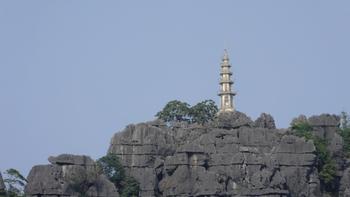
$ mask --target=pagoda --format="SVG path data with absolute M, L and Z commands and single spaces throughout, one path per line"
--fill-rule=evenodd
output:
M 220 91 L 218 95 L 220 96 L 221 103 L 219 113 L 226 112 L 235 112 L 234 97 L 236 94 L 233 90 L 232 92 L 233 80 L 231 79 L 232 73 L 230 69 L 231 67 L 229 60 L 227 49 L 224 50 L 224 55 L 222 59 L 220 77 L 221 75 L 220 82 Z

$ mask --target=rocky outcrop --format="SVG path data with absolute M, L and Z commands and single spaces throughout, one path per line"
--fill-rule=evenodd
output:
M 43 196 L 79 196 L 83 195 L 93 197 L 110 197 L 119 196 L 115 187 L 105 176 L 100 173 L 94 161 L 90 157 L 64 154 L 56 157 L 50 157 L 49 160 L 52 164 L 34 166 L 30 172 L 28 178 L 28 183 L 25 188 L 25 192 L 27 196 L 34 196 L 38 197 Z
M 255 121 L 255 124 L 254 122 L 255 127 L 271 129 L 276 129 L 275 122 L 273 118 L 270 114 L 262 113 L 259 118 Z
M 222 113 L 212 122 L 202 125 L 180 122 L 169 125 L 159 120 L 128 126 L 122 131 L 115 134 L 112 139 L 108 152 L 118 154 L 127 174 L 135 178 L 140 184 L 140 196 L 145 197 L 157 196 L 161 197 L 218 196 L 303 197 L 328 197 L 319 176 L 317 167 L 318 161 L 313 141 L 295 136 L 290 129 L 277 129 L 271 115 L 263 114 L 255 121 L 239 111 L 234 113 Z M 25 189 L 27 196 L 77 196 L 82 193 L 92 197 L 113 197 L 118 196 L 116 188 L 105 176 L 99 173 L 93 160 L 86 156 L 77 156 L 65 154 L 49 158 L 50 165 L 34 166 L 28 177 L 29 182 Z M 302 122 L 310 125 L 314 135 L 327 141 L 327 147 L 337 168 L 337 180 L 334 186 L 340 191 L 331 195 L 344 196 L 350 196 L 350 162 L 344 159 L 342 138 L 337 132 L 339 120 L 337 116 L 325 114 L 309 117 L 301 116 L 293 120 L 292 124 Z
M 140 182 L 141 196 L 321 196 L 320 183 L 316 166 L 315 148 L 312 142 L 289 134 L 282 135 L 275 127 L 273 119 L 270 115 L 264 114 L 255 122 L 241 112 L 220 114 L 217 120 L 206 126 L 185 124 L 179 127 L 160 127 L 150 124 L 144 124 L 130 125 L 123 131 L 115 134 L 111 141 L 109 152 L 119 155 L 128 173 Z

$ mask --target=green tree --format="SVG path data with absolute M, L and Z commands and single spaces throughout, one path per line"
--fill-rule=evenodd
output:
M 163 109 L 163 110 L 157 113 L 156 116 L 157 117 L 167 122 L 178 121 L 189 121 L 190 106 L 188 103 L 179 101 L 178 100 L 175 100 L 168 102 Z
M 121 188 L 122 186 L 122 182 L 125 178 L 125 171 L 117 155 L 112 153 L 108 153 L 107 155 L 97 160 L 97 164 L 105 175 L 106 175 L 109 180 L 115 184 L 117 188 Z
M 4 175 L 5 175 L 4 182 L 6 186 L 7 190 L 6 192 L 9 197 L 20 197 L 24 196 L 24 188 L 27 183 L 27 180 L 18 170 L 11 168 L 7 170 L 6 171 Z
M 121 192 L 121 197 L 135 197 L 139 196 L 139 192 L 140 188 L 139 187 L 139 183 L 132 177 L 126 177 L 126 178 L 123 182 L 123 188 Z
M 103 173 L 104 173 L 111 182 L 114 183 L 119 193 L 123 197 L 134 197 L 138 196 L 139 192 L 139 183 L 133 177 L 127 176 L 118 156 L 117 155 L 112 153 L 108 153 L 107 155 L 97 160 L 97 163 L 102 172 Z
M 218 108 L 213 100 L 206 100 L 204 101 L 203 101 L 190 108 L 190 116 L 193 122 L 201 124 L 203 124 L 214 119 L 218 111 Z

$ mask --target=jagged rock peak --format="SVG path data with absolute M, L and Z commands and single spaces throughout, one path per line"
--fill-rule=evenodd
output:
M 274 119 L 270 114 L 262 113 L 259 118 L 255 121 L 254 126 L 259 128 L 276 129 L 276 127 Z
M 252 127 L 254 124 L 250 117 L 243 113 L 238 111 L 233 111 L 235 112 L 225 112 L 219 113 L 217 117 L 215 122 L 217 127 L 219 128 L 228 129 L 235 129 L 241 127 Z

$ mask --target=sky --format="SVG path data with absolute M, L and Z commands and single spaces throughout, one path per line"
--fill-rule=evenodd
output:
M 350 72 L 350 1 L 306 0 L 287 1 L 273 0 L 256 1 L 234 0 L 211 1 L 207 0 L 182 0 L 172 1 L 156 0 L 140 1 L 40 0 L 24 1 L 0 1 L 0 171 L 15 167 L 26 176 L 33 165 L 46 164 L 49 156 L 63 153 L 84 154 L 96 159 L 106 154 L 111 137 L 129 124 L 153 120 L 155 115 L 168 101 L 176 99 L 194 104 L 207 99 L 218 101 L 220 63 L 224 48 L 228 50 L 235 80 L 234 89 L 238 93 L 235 99 L 237 109 L 255 119 L 263 112 L 271 114 L 279 128 L 287 128 L 293 118 L 301 114 L 310 115 L 326 113 L 338 114 L 342 111 L 350 111 L 350 97 L 348 77 Z

